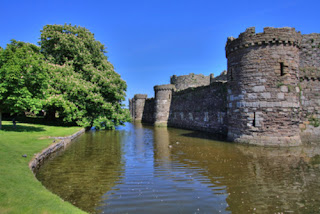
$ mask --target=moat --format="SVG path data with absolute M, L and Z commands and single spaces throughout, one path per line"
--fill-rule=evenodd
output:
M 37 178 L 51 191 L 65 200 L 90 213 L 320 213 L 320 148 L 316 146 L 283 148 L 268 148 L 249 146 L 212 140 L 212 136 L 207 134 L 193 131 L 170 128 L 161 128 L 134 123 L 123 127 L 110 131 L 93 131 L 87 132 L 76 139 L 70 146 L 44 165 L 37 174 Z

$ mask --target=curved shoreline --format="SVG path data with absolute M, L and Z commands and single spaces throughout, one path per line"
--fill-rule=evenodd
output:
M 63 148 L 64 148 L 71 143 L 73 139 L 74 139 L 85 132 L 85 130 L 84 128 L 74 134 L 66 137 L 50 137 L 57 140 L 58 140 L 58 142 L 51 144 L 40 152 L 35 155 L 29 163 L 29 167 L 33 174 L 36 174 L 37 171 L 46 160 L 50 158 L 50 156 L 59 150 Z

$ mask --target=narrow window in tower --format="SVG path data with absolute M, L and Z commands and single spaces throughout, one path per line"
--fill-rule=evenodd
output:
M 256 112 L 254 112 L 252 124 L 252 126 L 256 127 Z
M 283 76 L 284 76 L 285 72 L 284 74 L 284 63 L 282 62 L 280 62 L 280 75 Z
M 171 95 L 169 93 L 169 99 L 171 99 Z

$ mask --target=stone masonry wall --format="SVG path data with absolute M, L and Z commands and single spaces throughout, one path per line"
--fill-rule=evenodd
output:
M 216 82 L 208 86 L 204 86 L 195 88 L 190 88 L 183 91 L 175 92 L 173 93 L 168 124 L 170 126 L 189 129 L 205 131 L 222 135 L 226 135 L 227 131 L 226 114 L 226 84 L 224 83 Z
M 276 28 L 266 27 L 262 33 L 255 33 L 255 28 L 248 28 L 236 38 L 229 37 L 226 46 L 226 56 L 228 60 L 228 70 L 215 79 L 212 73 L 208 76 L 191 74 L 180 76 L 172 76 L 168 85 L 155 86 L 155 99 L 146 99 L 146 95 L 137 95 L 130 101 L 130 108 L 133 118 L 157 125 L 170 126 L 205 131 L 218 134 L 227 135 L 230 141 L 260 145 L 275 146 L 291 146 L 300 145 L 301 141 L 312 142 L 320 139 L 320 34 L 314 34 L 302 35 L 293 28 Z
M 186 89 L 192 87 L 196 87 L 209 85 L 210 83 L 210 78 L 214 78 L 213 74 L 209 75 L 210 76 L 205 76 L 202 74 L 197 75 L 192 73 L 188 75 L 177 76 L 175 75 L 171 76 L 170 80 L 170 84 L 174 84 L 177 91 Z
M 310 75 L 314 76 L 316 74 L 311 72 L 312 70 L 314 71 L 315 70 L 319 71 L 320 67 L 320 34 L 314 33 L 310 34 L 308 34 L 302 35 L 302 38 L 300 46 L 300 68 L 302 68 L 303 69 L 301 75 L 306 75 L 310 76 Z M 311 69 L 308 74 L 308 70 L 303 70 L 308 68 Z M 319 73 L 317 73 L 316 77 L 320 77 Z
M 298 45 L 302 35 L 293 28 L 265 28 L 263 33 L 255 34 L 254 28 L 249 28 L 236 39 L 229 38 L 227 43 L 226 50 L 228 62 L 228 138 L 232 141 L 263 145 L 286 146 L 301 145 L 301 140 L 299 134 L 300 113 L 299 90 L 299 50 Z
M 154 124 L 157 126 L 167 126 L 170 110 L 172 95 L 173 90 L 175 90 L 175 86 L 171 84 L 166 84 L 168 85 L 158 85 L 154 87 L 155 95 L 155 105 Z
M 133 106 L 133 119 L 136 121 L 142 121 L 143 112 L 144 110 L 145 102 L 147 98 L 147 95 L 145 94 L 136 94 L 134 97 L 132 102 Z
M 320 119 L 320 83 L 318 79 L 305 78 L 301 78 L 300 81 L 300 86 L 301 90 L 300 94 L 301 106 L 301 113 L 302 111 L 301 118 L 302 122 L 310 120 L 312 117 Z
M 300 68 L 299 66 L 300 74 L 301 101 L 302 109 L 302 120 L 305 121 L 309 119 L 313 116 L 320 119 L 320 58 L 320 34 L 311 34 L 303 35 L 300 47 L 301 47 L 300 52 Z
M 144 109 L 142 117 L 142 122 L 150 123 L 154 123 L 154 115 L 155 103 L 154 98 L 149 98 L 148 100 L 147 98 L 144 106 Z

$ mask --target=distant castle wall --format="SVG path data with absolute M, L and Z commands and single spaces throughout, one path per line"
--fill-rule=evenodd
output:
M 154 109 L 155 103 L 154 98 L 148 98 L 150 99 L 146 99 L 145 103 L 142 117 L 142 121 L 148 123 L 153 123 L 154 121 L 154 113 L 155 107 Z
M 132 113 L 131 114 L 133 115 L 133 119 L 136 121 L 142 121 L 143 113 L 144 115 L 145 102 L 147 98 L 147 95 L 145 94 L 136 94 L 132 100 L 131 103 L 130 109 L 132 109 Z
M 300 45 L 301 49 L 300 52 L 300 68 L 299 66 L 300 74 L 300 91 L 301 113 L 301 119 L 304 124 L 301 124 L 302 134 L 303 140 L 308 141 L 313 141 L 320 138 L 320 127 L 314 127 L 319 126 L 320 116 L 320 34 L 311 33 L 313 34 L 302 35 L 302 40 Z
M 302 119 L 306 121 L 311 117 L 315 117 L 320 116 L 320 82 L 319 84 L 320 78 L 320 34 L 314 34 L 303 35 L 300 47 L 301 47 L 300 56 L 300 90 L 301 88 L 300 96 L 302 107 Z
M 212 74 L 208 76 L 204 76 L 203 74 L 194 74 L 192 73 L 188 75 L 177 76 L 175 75 L 171 76 L 170 80 L 170 84 L 174 84 L 177 91 L 184 90 L 188 88 L 194 87 L 205 86 L 210 84 L 210 79 L 214 77 L 214 75 Z
M 300 145 L 302 141 L 319 140 L 320 136 L 320 34 L 314 34 L 302 35 L 293 28 L 272 28 L 268 27 L 261 33 L 256 33 L 254 28 L 249 28 L 237 38 L 229 37 L 226 46 L 226 56 L 228 60 L 228 70 L 223 72 L 217 77 L 191 74 L 180 76 L 172 76 L 168 85 L 155 86 L 155 99 L 146 99 L 146 95 L 137 95 L 129 102 L 131 114 L 135 120 L 152 123 L 156 125 L 170 126 L 204 131 L 227 136 L 229 140 L 234 142 L 273 146 L 293 146 Z
M 225 83 L 215 82 L 215 83 L 205 86 L 195 88 L 191 88 L 181 91 L 173 93 L 171 105 L 170 110 L 170 115 L 168 121 L 168 125 L 171 126 L 182 128 L 205 131 L 222 135 L 226 135 L 225 134 L 227 130 L 226 115 L 226 102 L 227 88 Z

